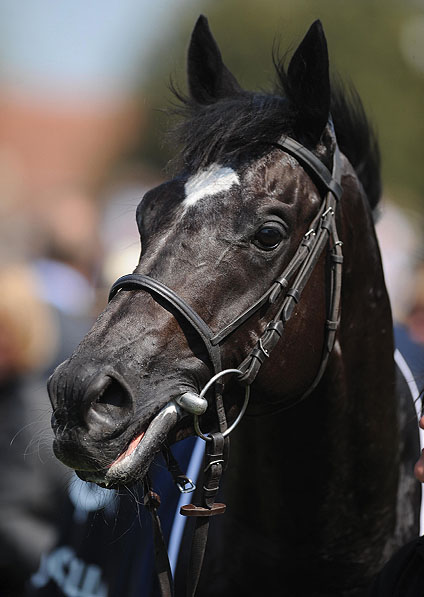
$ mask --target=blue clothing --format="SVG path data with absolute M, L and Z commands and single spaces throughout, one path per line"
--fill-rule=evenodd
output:
M 31 577 L 27 595 L 41 597 L 147 597 L 159 595 L 155 574 L 151 519 L 142 502 L 142 488 L 137 486 L 125 491 L 104 490 L 94 484 L 82 482 L 75 477 L 68 493 L 69 497 L 63 511 L 64 524 L 61 539 L 57 547 L 42 559 L 39 570 Z M 175 520 L 186 519 L 178 514 L 180 496 L 160 454 L 149 469 L 153 488 L 161 496 L 161 505 L 158 510 L 165 538 L 168 542 L 173 529 L 173 536 L 177 535 L 177 544 L 174 548 L 175 567 L 183 528 L 175 533 Z M 197 463 L 192 464 L 190 474 L 196 477 L 203 450 L 203 442 L 195 438 L 190 438 L 174 445 L 172 451 L 184 472 L 189 468 L 192 453 L 197 454 Z M 184 494 L 186 504 L 191 498 L 190 494 Z

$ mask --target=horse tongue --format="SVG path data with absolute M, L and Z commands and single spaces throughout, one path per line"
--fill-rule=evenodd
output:
M 144 435 L 143 431 L 142 433 L 135 437 L 130 443 L 125 451 L 110 465 L 115 464 L 131 454 L 135 449 L 140 442 Z

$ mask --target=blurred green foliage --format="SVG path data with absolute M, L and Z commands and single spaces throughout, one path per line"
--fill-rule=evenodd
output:
M 167 86 L 170 74 L 181 89 L 185 91 L 185 56 L 191 31 L 198 15 L 203 12 L 208 18 L 211 29 L 221 49 L 225 63 L 244 87 L 252 89 L 273 89 L 274 72 L 271 57 L 273 43 L 277 43 L 281 53 L 292 53 L 315 18 L 321 19 L 326 33 L 329 48 L 331 68 L 348 81 L 352 81 L 358 90 L 368 113 L 378 132 L 381 148 L 385 194 L 396 202 L 420 211 L 424 211 L 424 167 L 422 162 L 424 139 L 423 101 L 424 95 L 424 73 L 407 58 L 403 50 L 406 27 L 416 19 L 424 19 L 424 2 L 385 0 L 252 0 L 210 0 L 196 3 L 183 10 L 172 34 L 165 39 L 152 59 L 151 72 L 143 91 L 147 108 L 152 110 L 149 114 L 147 132 L 143 140 L 142 157 L 157 166 L 163 167 L 176 149 L 163 142 L 166 131 L 172 122 L 161 110 L 173 100 Z M 424 29 L 420 48 L 424 50 Z

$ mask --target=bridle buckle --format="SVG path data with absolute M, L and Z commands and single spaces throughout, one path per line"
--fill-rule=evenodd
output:
M 182 475 L 176 483 L 176 485 L 181 494 L 186 494 L 194 492 L 196 490 L 196 486 L 194 482 L 188 477 L 184 475 Z

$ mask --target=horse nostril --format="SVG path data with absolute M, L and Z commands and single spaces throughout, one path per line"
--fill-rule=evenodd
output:
M 85 415 L 85 419 L 86 425 L 90 428 L 97 427 L 107 433 L 111 431 L 117 431 L 126 426 L 131 415 L 133 403 L 130 395 L 126 388 L 116 379 L 109 377 L 104 377 L 96 381 L 95 385 L 90 387 L 89 394 L 89 407 Z
M 103 406 L 105 409 L 117 407 L 124 407 L 126 402 L 128 398 L 128 395 L 126 391 L 116 380 L 109 378 L 110 380 L 108 384 L 96 401 L 97 406 L 101 409 Z

